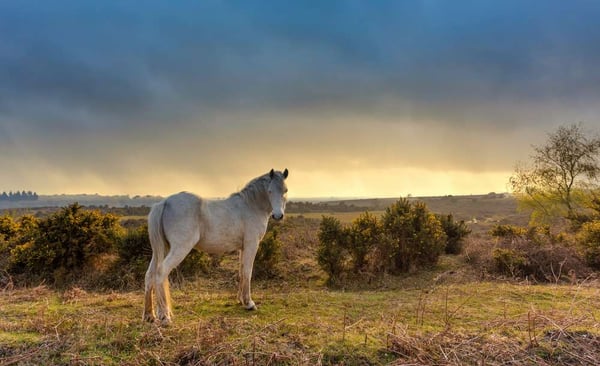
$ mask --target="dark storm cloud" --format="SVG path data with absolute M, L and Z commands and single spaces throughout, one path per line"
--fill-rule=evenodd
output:
M 95 115 L 106 115 L 130 122 L 157 114 L 160 119 L 185 109 L 192 115 L 198 105 L 208 108 L 268 108 L 286 110 L 290 108 L 362 108 L 376 106 L 381 96 L 412 104 L 413 114 L 429 117 L 426 111 L 431 103 L 469 103 L 497 98 L 531 99 L 585 97 L 599 89 L 600 33 L 596 20 L 600 14 L 594 2 L 547 3 L 542 7 L 519 2 L 417 3 L 407 5 L 397 2 L 374 4 L 367 2 L 303 2 L 295 5 L 274 1 L 255 3 L 210 1 L 166 6 L 162 3 L 106 2 L 16 2 L 2 5 L 0 23 L 3 45 L 0 53 L 2 110 L 17 113 L 27 101 L 56 103 L 66 108 L 84 109 Z
M 580 121 L 597 124 L 600 79 L 600 4 L 590 1 L 533 3 L 518 1 L 415 2 L 321 1 L 296 2 L 266 1 L 253 2 L 212 0 L 195 2 L 123 1 L 20 1 L 0 2 L 0 150 L 19 152 L 21 158 L 43 166 L 54 166 L 69 176 L 85 168 L 105 176 L 125 174 L 149 159 L 162 166 L 195 166 L 199 156 L 218 156 L 202 163 L 203 171 L 217 172 L 223 164 L 239 169 L 250 169 L 237 161 L 237 149 L 250 150 L 255 161 L 267 164 L 272 156 L 267 148 L 283 139 L 296 160 L 322 155 L 339 165 L 349 158 L 388 166 L 420 159 L 413 164 L 439 166 L 439 154 L 451 159 L 446 163 L 457 169 L 507 169 L 515 160 L 502 148 L 508 144 L 529 146 L 532 134 L 543 134 L 558 124 Z M 355 138 L 377 148 L 356 150 Z M 477 143 L 492 136 L 499 139 L 482 147 Z M 423 138 L 432 143 L 428 152 L 421 151 Z M 236 147 L 223 147 L 222 139 L 236 141 Z M 522 131 L 533 126 L 540 126 L 533 132 Z

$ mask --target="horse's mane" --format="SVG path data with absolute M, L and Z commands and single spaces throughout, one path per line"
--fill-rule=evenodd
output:
M 264 205 L 265 201 L 267 187 L 271 179 L 268 173 L 253 179 L 248 183 L 247 183 L 245 187 L 238 192 L 232 194 L 231 196 L 239 196 L 245 201 L 250 204 L 259 205 Z

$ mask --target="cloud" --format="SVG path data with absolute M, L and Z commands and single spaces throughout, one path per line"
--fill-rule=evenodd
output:
M 592 2 L 572 4 L 549 2 L 542 7 L 515 1 L 462 3 L 426 2 L 421 3 L 341 1 L 290 3 L 269 1 L 255 3 L 214 1 L 168 4 L 156 1 L 145 2 L 143 7 L 134 2 L 3 2 L 0 9 L 0 167 L 14 172 L 7 184 L 47 185 L 49 190 L 76 189 L 132 190 L 159 194 L 184 184 L 203 185 L 212 180 L 220 183 L 205 188 L 220 195 L 218 186 L 242 176 L 252 178 L 257 170 L 286 167 L 306 172 L 343 172 L 391 169 L 491 173 L 511 171 L 514 161 L 526 158 L 531 144 L 538 144 L 556 125 L 580 121 L 597 123 L 600 80 L 600 30 L 596 25 L 600 7 Z M 149 171 L 163 171 L 169 183 L 157 183 L 158 179 L 131 179 L 147 175 Z M 46 183 L 39 181 L 44 172 L 52 172 Z

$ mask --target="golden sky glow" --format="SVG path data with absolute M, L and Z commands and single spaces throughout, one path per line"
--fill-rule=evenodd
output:
M 480 194 L 505 191 L 508 179 L 518 161 L 528 160 L 532 145 L 540 144 L 557 126 L 581 121 L 593 129 L 600 125 L 600 46 L 599 3 L 549 1 L 545 6 L 521 1 L 475 2 L 339 2 L 293 3 L 269 0 L 256 3 L 213 1 L 187 2 L 167 7 L 154 3 L 111 1 L 92 3 L 0 1 L 0 190 L 32 190 L 42 194 L 78 193 L 164 195 L 186 190 L 210 197 L 225 196 L 272 168 L 290 170 L 289 197 L 381 197 Z

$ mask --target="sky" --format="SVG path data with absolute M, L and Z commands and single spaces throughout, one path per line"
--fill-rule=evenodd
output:
M 507 182 L 517 163 L 530 159 L 533 145 L 540 145 L 557 126 L 581 122 L 589 131 L 600 131 L 600 2 L 594 1 L 303 1 L 299 2 L 275 1 L 53 1 L 0 0 L 0 190 L 31 190 L 43 194 L 78 193 L 164 195 L 186 190 L 208 197 L 222 197 L 243 187 L 249 180 L 270 170 L 289 168 L 289 197 L 384 197 L 474 194 L 507 191 Z

